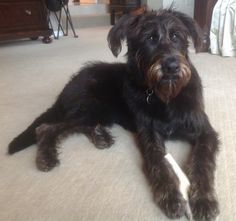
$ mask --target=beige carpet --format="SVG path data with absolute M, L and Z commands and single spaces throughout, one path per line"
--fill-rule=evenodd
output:
M 93 60 L 114 61 L 106 42 L 107 28 L 77 30 L 80 38 L 76 39 L 70 36 L 62 38 L 48 45 L 43 44 L 39 41 L 26 41 L 0 44 L 0 154 L 0 221 L 123 221 L 162 221 L 167 220 L 153 202 L 150 190 L 142 171 L 142 161 L 131 134 L 116 125 L 111 131 L 116 138 L 116 144 L 107 150 L 97 150 L 83 135 L 74 135 L 63 142 L 60 155 L 61 165 L 48 173 L 39 172 L 36 168 L 35 163 L 36 145 L 12 156 L 6 155 L 8 142 L 16 135 L 24 129 L 34 118 L 51 105 L 57 95 L 72 74 L 78 70 L 85 61 Z M 216 188 L 218 193 L 221 210 L 220 221 L 236 221 L 236 147 L 235 137 L 236 133 L 236 58 L 224 58 L 207 54 L 191 54 L 193 62 L 201 74 L 203 80 L 206 109 L 212 123 L 220 135 L 221 145 L 216 176 Z M 169 147 L 181 156 L 183 151 L 187 149 L 185 144 L 178 143 L 168 143 Z

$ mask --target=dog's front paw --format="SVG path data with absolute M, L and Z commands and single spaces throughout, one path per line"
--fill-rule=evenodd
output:
M 217 201 L 214 196 L 209 197 L 205 196 L 200 197 L 190 198 L 190 205 L 193 215 L 194 219 L 197 221 L 214 221 L 219 214 L 219 206 Z
M 157 198 L 157 202 L 162 211 L 163 211 L 168 218 L 175 219 L 182 217 L 185 214 L 186 210 L 186 201 L 182 196 L 178 190 L 170 190 L 163 193 Z

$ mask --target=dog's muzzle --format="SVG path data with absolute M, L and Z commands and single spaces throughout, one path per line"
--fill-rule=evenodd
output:
M 172 77 L 175 78 L 177 77 L 180 71 L 180 64 L 179 60 L 176 57 L 172 56 L 174 57 L 169 57 L 162 59 L 161 66 L 163 73 L 165 73 L 163 77 L 169 78 L 171 79 Z
M 149 89 L 152 89 L 156 95 L 157 96 L 164 102 L 167 103 L 172 99 L 177 96 L 183 87 L 186 86 L 189 81 L 191 77 L 191 71 L 188 63 L 184 56 L 180 55 L 176 56 L 171 56 L 160 59 L 159 59 L 154 63 L 151 66 L 147 72 L 147 82 Z

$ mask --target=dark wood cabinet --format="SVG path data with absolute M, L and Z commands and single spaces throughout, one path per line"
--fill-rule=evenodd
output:
M 22 38 L 27 38 L 36 39 L 41 36 L 43 37 L 43 42 L 48 43 L 51 41 L 50 38 L 52 31 L 48 25 L 48 18 L 47 11 L 45 7 L 44 0 L 0 0 L 0 40 L 6 40 Z
M 217 1 L 218 0 L 195 0 L 194 13 L 194 18 L 195 20 L 198 24 L 203 32 L 202 45 L 200 49 L 198 50 L 201 52 L 206 52 L 208 51 L 210 42 L 209 41 L 209 37 L 211 22 L 212 15 L 213 9 Z
M 114 25 L 115 23 L 115 19 L 116 13 L 122 13 L 120 14 L 128 13 L 133 10 L 141 7 L 141 0 L 110 0 L 110 5 L 111 21 L 111 25 Z

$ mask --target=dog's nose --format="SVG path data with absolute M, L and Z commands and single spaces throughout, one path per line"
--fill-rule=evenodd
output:
M 162 69 L 164 73 L 169 74 L 175 74 L 179 72 L 180 70 L 180 65 L 178 60 L 176 59 L 178 58 L 172 57 L 167 57 L 169 58 L 165 58 L 162 62 Z

